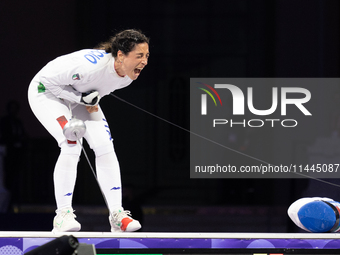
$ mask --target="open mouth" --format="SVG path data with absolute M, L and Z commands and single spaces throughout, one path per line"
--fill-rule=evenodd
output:
M 134 73 L 138 75 L 141 73 L 142 69 L 136 68 L 135 70 L 134 68 Z

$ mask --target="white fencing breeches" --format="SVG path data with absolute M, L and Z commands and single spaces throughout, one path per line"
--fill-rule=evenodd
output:
M 81 146 L 76 142 L 71 142 L 67 140 L 63 134 L 62 128 L 72 116 L 69 109 L 70 103 L 56 97 L 47 90 L 39 93 L 38 88 L 39 83 L 34 79 L 30 85 L 28 95 L 29 103 L 34 114 L 51 135 L 56 139 L 61 150 L 54 171 L 54 180 L 55 196 L 58 210 L 67 207 L 72 207 L 72 200 L 77 172 L 77 166 L 81 152 Z M 94 150 L 96 158 L 96 171 L 98 180 L 108 203 L 110 213 L 122 205 L 122 195 L 120 171 L 119 164 L 114 149 L 109 126 L 100 107 L 98 112 L 89 114 L 84 105 L 73 103 L 71 105 L 73 116 L 83 121 L 86 126 L 86 131 L 84 137 L 87 141 L 91 149 Z

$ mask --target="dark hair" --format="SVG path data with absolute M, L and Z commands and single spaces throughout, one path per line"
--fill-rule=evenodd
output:
M 107 41 L 99 44 L 99 45 L 94 48 L 97 49 L 102 49 L 106 51 L 107 53 L 111 53 L 113 57 L 117 57 L 117 54 L 119 50 L 123 52 L 126 55 L 133 50 L 136 44 L 144 43 L 148 43 L 149 45 L 149 38 L 144 35 L 140 30 L 130 29 L 126 30 L 125 30 L 118 33 Z

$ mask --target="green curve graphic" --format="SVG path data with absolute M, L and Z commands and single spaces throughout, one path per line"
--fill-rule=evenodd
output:
M 211 93 L 207 90 L 202 88 L 198 88 L 204 91 L 208 94 L 210 95 L 210 96 L 213 100 L 215 104 L 216 107 L 217 105 L 216 100 L 215 99 Z

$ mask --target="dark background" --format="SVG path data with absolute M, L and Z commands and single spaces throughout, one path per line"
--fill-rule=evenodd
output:
M 1 58 L 1 88 L 0 115 L 5 117 L 7 104 L 14 99 L 20 104 L 19 117 L 22 121 L 26 134 L 23 149 L 15 154 L 13 168 L 6 170 L 6 186 L 14 195 L 9 207 L 10 211 L 20 205 L 54 204 L 52 176 L 59 150 L 57 145 L 32 114 L 27 101 L 27 88 L 34 75 L 49 61 L 61 55 L 85 48 L 92 48 L 120 30 L 131 28 L 141 29 L 151 39 L 149 64 L 140 77 L 128 87 L 114 93 L 126 101 L 184 128 L 189 130 L 189 89 L 190 77 L 339 77 L 339 27 L 340 3 L 336 0 L 220 0 L 181 1 L 177 0 L 116 1 L 108 0 L 34 1 L 2 0 L 0 4 Z M 152 116 L 113 97 L 107 96 L 100 101 L 110 125 L 121 167 L 123 185 L 133 192 L 133 196 L 141 206 L 157 208 L 166 206 L 172 208 L 194 207 L 225 208 L 249 206 L 253 208 L 283 208 L 282 218 L 290 204 L 302 195 L 325 196 L 338 200 L 339 187 L 333 186 L 315 181 L 287 179 L 281 180 L 242 179 L 232 180 L 198 180 L 189 178 L 189 133 L 177 127 Z M 103 200 L 83 155 L 80 163 L 74 199 L 74 205 L 103 205 Z M 318 186 L 323 194 L 306 193 L 311 182 Z M 325 126 L 325 136 L 331 135 L 331 119 Z M 287 148 L 287 154 L 294 154 L 295 148 Z M 93 153 L 87 149 L 93 161 Z M 286 231 L 290 230 L 288 221 Z

